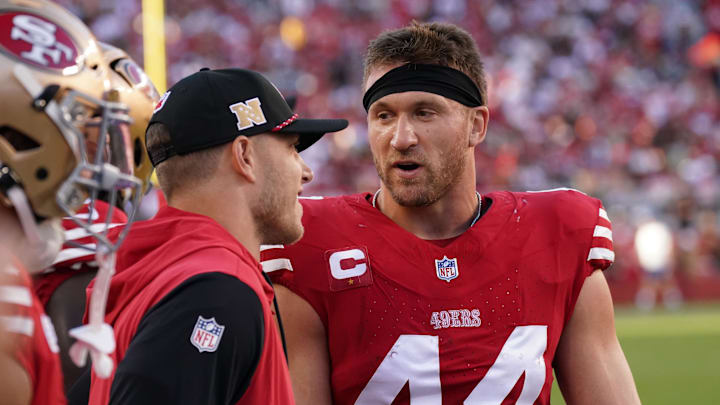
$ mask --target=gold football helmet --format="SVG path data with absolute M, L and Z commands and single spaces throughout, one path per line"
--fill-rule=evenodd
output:
M 133 153 L 129 130 L 130 119 L 126 106 L 120 102 L 121 92 L 113 89 L 111 72 L 98 43 L 86 26 L 68 11 L 46 0 L 0 0 L 0 128 L 0 201 L 7 206 L 12 205 L 6 191 L 15 187 L 22 189 L 36 218 L 68 216 L 114 250 L 118 243 L 110 243 L 105 236 L 106 229 L 99 233 L 92 226 L 92 217 L 85 221 L 72 215 L 88 198 L 91 209 L 99 193 L 107 193 L 111 206 L 127 188 L 135 191 L 135 208 L 139 200 L 141 182 L 133 176 Z
M 153 168 L 148 156 L 145 143 L 145 132 L 154 109 L 160 98 L 158 92 L 148 76 L 125 51 L 105 43 L 100 44 L 106 62 L 113 73 L 112 86 L 119 90 L 121 102 L 129 107 L 129 114 L 133 121 L 130 127 L 131 141 L 133 153 L 134 176 L 141 180 L 143 184 L 142 193 L 144 194 L 148 189 Z

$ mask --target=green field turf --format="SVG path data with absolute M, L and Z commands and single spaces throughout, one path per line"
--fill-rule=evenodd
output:
M 642 403 L 646 405 L 683 405 L 687 404 L 720 405 L 720 304 L 690 305 L 683 309 L 672 312 L 659 310 L 648 313 L 643 313 L 630 309 L 617 309 L 616 314 L 616 324 L 618 335 L 633 373 Z M 551 397 L 553 405 L 565 404 L 556 383 Z

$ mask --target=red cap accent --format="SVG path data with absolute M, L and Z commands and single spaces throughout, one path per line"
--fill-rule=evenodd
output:
M 274 132 L 279 131 L 281 130 L 290 124 L 297 119 L 299 115 L 296 113 L 289 118 L 283 122 L 279 124 L 270 131 Z

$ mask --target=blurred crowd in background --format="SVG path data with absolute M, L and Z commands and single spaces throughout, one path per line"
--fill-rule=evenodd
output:
M 720 0 L 521 0 L 507 1 L 477 0 L 166 0 L 166 31 L 169 85 L 201 68 L 245 67 L 266 73 L 286 96 L 297 96 L 296 110 L 303 116 L 335 116 L 349 119 L 350 127 L 338 135 L 329 136 L 303 156 L 316 173 L 314 182 L 305 187 L 307 195 L 332 195 L 376 190 L 379 185 L 367 142 L 365 111 L 362 107 L 362 59 L 368 41 L 383 30 L 400 27 L 412 20 L 453 22 L 470 32 L 480 46 L 489 80 L 490 127 L 486 142 L 476 149 L 479 192 L 503 189 L 518 191 L 573 187 L 602 200 L 612 220 L 616 263 L 608 275 L 616 299 L 633 299 L 640 286 L 672 284 L 690 299 L 720 298 Z M 82 18 L 101 39 L 128 50 L 135 59 L 142 62 L 142 29 L 140 0 L 61 0 L 61 4 Z M 644 276 L 642 254 L 653 256 L 653 251 L 637 252 L 636 246 L 666 246 L 652 240 L 635 242 L 638 226 L 651 221 L 657 222 L 672 234 L 671 254 L 661 254 L 668 259 Z

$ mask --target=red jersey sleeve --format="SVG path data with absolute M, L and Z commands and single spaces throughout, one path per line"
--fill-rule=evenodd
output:
M 271 279 L 273 283 L 286 287 L 291 290 L 297 290 L 294 281 L 294 269 L 290 258 L 285 249 L 285 245 L 261 245 L 260 248 L 261 263 L 263 270 Z
M 327 288 L 321 288 L 328 283 L 323 279 L 320 284 L 316 284 L 307 278 L 316 279 L 318 275 L 325 274 L 324 268 L 320 271 L 315 271 L 317 266 L 323 266 L 322 257 L 311 249 L 303 249 L 304 245 L 300 242 L 293 246 L 274 245 L 261 246 L 261 262 L 263 269 L 270 278 L 273 284 L 282 285 L 308 302 L 320 317 L 324 324 L 327 325 L 327 315 L 326 298 Z
M 598 200 L 597 217 L 597 221 L 594 228 L 589 250 L 587 260 L 592 269 L 590 270 L 599 269 L 604 270 L 609 268 L 614 261 L 615 256 L 613 248 L 612 233 L 612 225 L 607 213 Z
M 332 239 L 337 233 L 338 223 L 335 218 L 342 209 L 344 205 L 339 198 L 305 198 L 300 200 L 304 208 L 302 221 L 305 229 L 303 238 L 297 243 L 290 245 L 267 245 L 261 246 L 261 264 L 273 283 L 284 286 L 308 302 L 313 307 L 327 328 L 329 291 L 328 266 L 325 254 L 329 244 L 327 239 Z
M 97 265 L 95 261 L 95 254 L 96 240 L 86 230 L 79 226 L 71 219 L 66 217 L 62 220 L 62 225 L 65 231 L 65 244 L 54 261 L 52 266 L 45 270 L 41 275 L 35 276 L 33 285 L 35 293 L 44 307 L 48 304 L 49 300 L 60 285 L 70 278 L 77 274 L 93 271 L 97 271 Z M 103 201 L 97 199 L 92 213 L 89 212 L 89 205 L 85 204 L 78 212 L 77 216 L 84 221 L 91 219 L 93 231 L 101 231 L 111 207 Z M 127 217 L 121 209 L 114 208 L 111 213 L 111 222 L 107 225 L 109 229 L 122 227 L 127 223 Z M 112 242 L 116 240 L 117 232 L 110 232 L 108 236 Z M 85 248 L 72 245 L 66 242 L 72 242 L 87 247 Z
M 576 190 L 564 189 L 540 194 L 548 214 L 546 220 L 553 222 L 556 230 L 553 234 L 558 240 L 558 258 L 561 268 L 573 270 L 566 275 L 573 278 L 565 302 L 565 324 L 569 321 L 586 278 L 596 270 L 607 270 L 614 261 L 611 224 L 607 214 L 602 205 L 601 201 Z M 548 221 L 546 226 L 551 226 Z
M 564 247 L 577 246 L 584 260 L 583 271 L 585 277 L 597 269 L 604 270 L 610 267 L 614 260 L 614 256 L 612 240 L 612 226 L 607 213 L 603 207 L 601 201 L 576 190 L 570 189 L 559 189 L 539 192 L 530 192 L 524 195 L 539 204 L 546 216 L 540 221 L 546 229 L 554 229 L 553 234 L 562 239 L 566 239 Z M 566 251 L 567 256 L 571 251 Z
M 9 333 L 14 335 L 18 344 L 16 349 L 15 356 L 19 364 L 25 369 L 32 384 L 33 398 L 31 405 L 50 404 L 57 404 L 61 405 L 66 403 L 60 362 L 58 355 L 59 349 L 53 324 L 50 319 L 45 313 L 39 301 L 32 292 L 30 277 L 17 262 L 12 265 L 5 266 L 2 270 L 9 279 L 7 284 L 0 286 L 0 301 L 3 306 L 3 313 L 0 318 L 2 333 Z
M 65 238 L 66 242 L 73 242 L 88 248 L 74 246 L 66 243 L 54 262 L 52 267 L 68 268 L 75 263 L 82 262 L 90 262 L 94 260 L 94 252 L 96 243 L 95 238 L 90 235 L 86 230 L 79 226 L 71 218 L 63 218 L 62 225 L 65 230 Z M 104 224 L 111 209 L 112 208 L 108 229 L 120 227 L 127 223 L 127 217 L 122 210 L 110 206 L 105 202 L 97 199 L 93 208 L 93 212 L 89 212 L 89 205 L 86 204 L 77 212 L 76 217 L 83 221 L 93 221 L 91 227 L 95 233 L 104 229 Z M 108 237 L 114 241 L 116 234 L 110 233 Z M 45 272 L 51 272 L 55 269 L 51 268 Z

